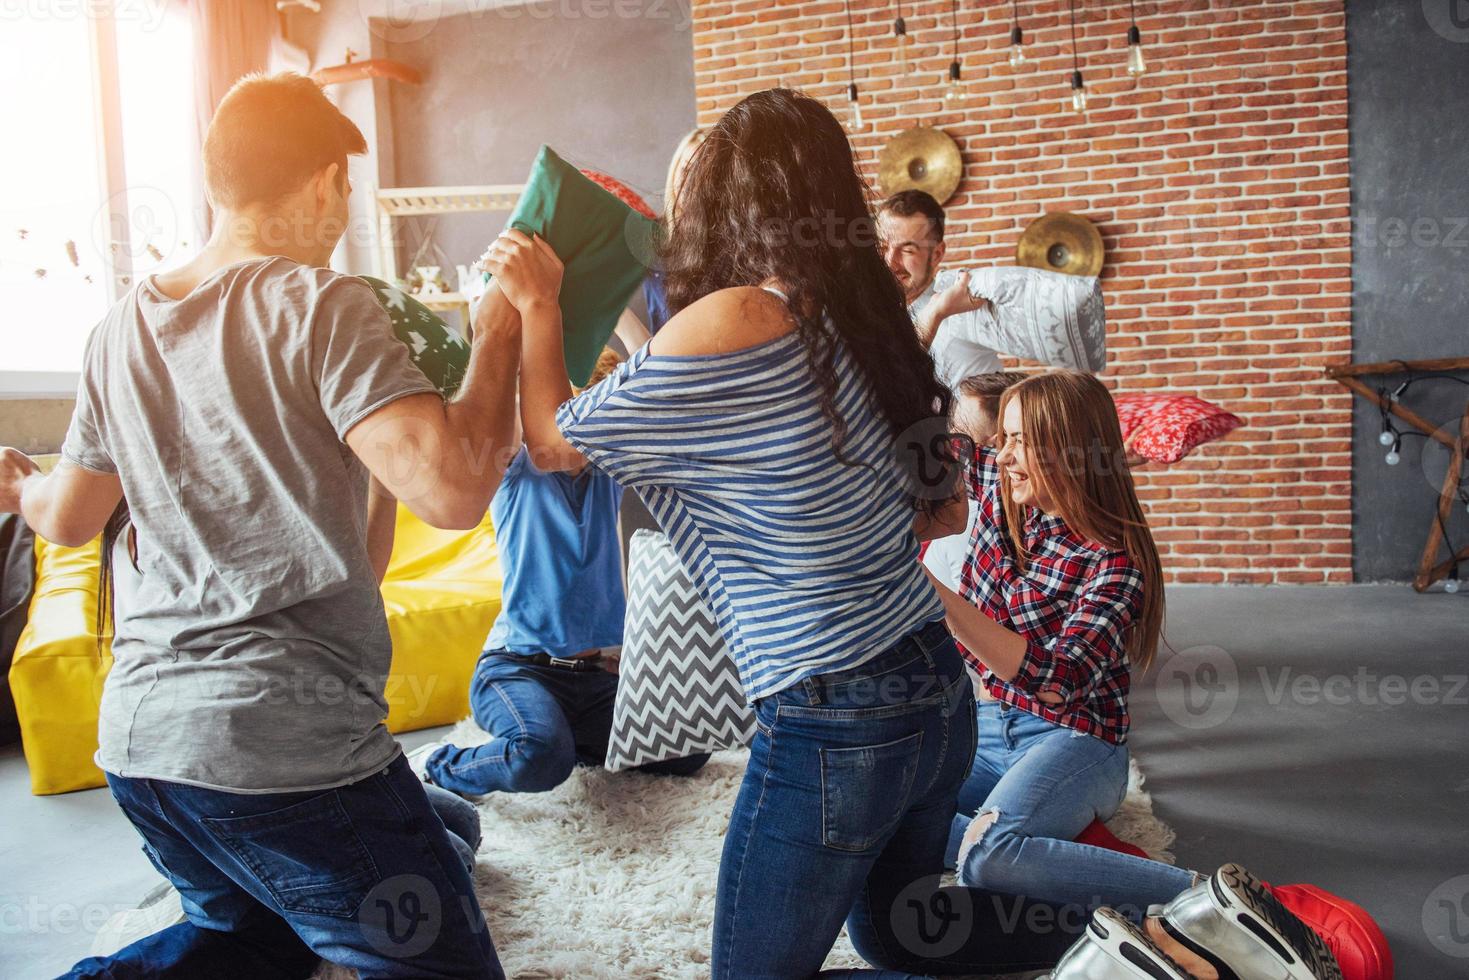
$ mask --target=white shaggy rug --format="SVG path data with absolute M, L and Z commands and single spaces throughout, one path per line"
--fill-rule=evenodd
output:
M 529 980 L 612 978 L 619 980 L 692 980 L 709 976 L 708 953 L 722 840 L 748 755 L 744 750 L 717 753 L 698 775 L 683 779 L 578 767 L 567 783 L 545 794 L 495 794 L 480 801 L 483 835 L 475 886 L 507 976 Z M 1150 797 L 1134 761 L 1127 798 L 1108 827 L 1158 859 L 1172 863 L 1173 832 L 1153 815 Z M 828 968 L 865 966 L 842 934 L 827 961 Z M 464 721 L 450 735 L 456 745 L 480 744 L 488 739 L 471 721 Z M 329 967 L 317 975 L 325 980 L 340 980 L 351 972 Z

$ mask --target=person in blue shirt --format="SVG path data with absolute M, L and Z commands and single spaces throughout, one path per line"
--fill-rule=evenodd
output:
M 503 570 L 502 608 L 488 636 L 471 682 L 470 705 L 475 722 L 494 738 L 482 746 L 460 747 L 443 740 L 418 748 L 408 758 L 426 782 L 463 795 L 550 791 L 568 778 L 576 764 L 602 765 L 608 750 L 617 685 L 616 662 L 603 651 L 622 644 L 625 608 L 618 520 L 623 487 L 591 464 L 572 471 L 542 471 L 523 444 L 506 470 L 490 508 Z M 639 767 L 645 772 L 687 776 L 701 769 L 709 756 L 699 755 Z M 594 385 L 618 366 L 619 358 L 610 349 L 604 353 L 588 386 Z

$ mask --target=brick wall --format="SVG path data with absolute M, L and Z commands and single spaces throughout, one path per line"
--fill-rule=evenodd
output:
M 1099 227 L 1108 251 L 1103 283 L 1108 306 L 1110 366 L 1104 377 L 1120 391 L 1184 391 L 1221 403 L 1245 419 L 1246 426 L 1177 465 L 1138 475 L 1169 578 L 1178 582 L 1335 583 L 1351 581 L 1350 396 L 1321 376 L 1322 364 L 1349 359 L 1351 290 L 1345 22 L 1342 3 L 1247 0 L 1136 3 L 1150 73 L 1135 81 L 1125 73 L 1128 3 L 1078 3 L 1077 32 L 1090 100 L 1084 117 L 1069 111 L 1070 36 L 1066 5 L 1059 0 L 1018 4 L 1030 62 L 1018 72 L 1008 67 L 1010 4 L 960 3 L 960 53 L 968 95 L 955 109 L 944 105 L 940 83 L 952 54 L 948 2 L 903 3 L 912 43 L 912 74 L 900 78 L 889 0 L 852 0 L 858 79 L 869 129 L 852 140 L 874 189 L 878 148 L 892 135 L 918 122 L 942 128 L 960 143 L 965 179 L 948 203 L 950 263 L 1012 263 L 1015 243 L 1025 224 L 1049 210 L 1079 211 Z M 748 93 L 779 84 L 804 90 L 840 112 L 846 108 L 846 19 L 842 2 L 693 2 L 696 90 L 701 125 Z

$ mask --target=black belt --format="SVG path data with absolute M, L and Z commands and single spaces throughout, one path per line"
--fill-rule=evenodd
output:
M 545 653 L 520 655 L 523 659 L 538 666 L 551 667 L 577 672 L 601 669 L 602 654 L 598 653 L 593 655 L 575 658 L 556 657 Z

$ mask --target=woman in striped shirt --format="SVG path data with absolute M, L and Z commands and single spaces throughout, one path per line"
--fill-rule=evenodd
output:
M 571 400 L 556 299 L 560 267 L 546 245 L 510 231 L 493 246 L 486 262 L 522 316 L 521 400 L 525 437 L 543 467 L 587 461 L 641 494 L 719 620 L 760 723 L 726 838 L 713 932 L 712 971 L 715 979 L 815 976 L 844 923 L 868 960 L 909 969 L 968 942 L 983 949 L 985 971 L 1049 965 L 1067 944 L 1066 936 L 1006 929 L 987 905 L 959 927 L 940 911 L 915 924 L 909 904 L 934 892 L 957 796 L 975 749 L 974 697 L 939 601 L 918 564 L 918 538 L 957 532 L 966 517 L 951 460 L 931 458 L 909 466 L 909 447 L 947 445 L 943 438 L 911 438 L 929 420 L 942 430 L 950 399 L 914 336 L 900 289 L 880 257 L 865 191 L 840 123 L 818 102 L 782 89 L 750 95 L 727 113 L 694 154 L 677 203 L 664 265 L 673 319 L 606 381 Z

